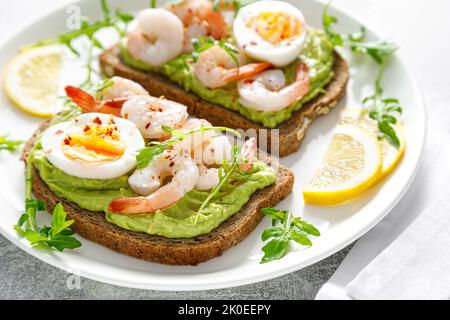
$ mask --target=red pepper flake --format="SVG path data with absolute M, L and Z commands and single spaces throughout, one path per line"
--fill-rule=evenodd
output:
M 89 131 L 91 129 L 89 125 L 86 125 L 83 130 L 85 132 Z
M 173 167 L 174 166 L 174 162 L 172 161 L 169 165 L 169 167 Z
M 69 145 L 71 140 L 73 139 L 69 136 L 64 139 L 64 143 L 65 145 Z
M 125 113 L 124 116 L 125 119 L 128 119 L 128 115 L 129 117 L 128 113 Z
M 146 124 L 145 129 L 148 129 L 151 125 L 150 121 L 149 123 Z
M 245 82 L 243 83 L 247 84 L 251 84 L 256 80 L 254 79 L 247 79 L 243 81 Z
M 97 117 L 93 120 L 93 124 L 94 123 L 98 125 L 101 125 L 102 123 L 102 122 L 99 117 Z

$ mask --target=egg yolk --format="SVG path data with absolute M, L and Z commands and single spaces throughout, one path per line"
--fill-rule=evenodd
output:
M 247 23 L 247 27 L 248 27 L 256 31 L 260 37 L 272 44 L 277 44 L 283 41 L 299 36 L 303 32 L 301 21 L 296 17 L 284 12 L 261 12 L 256 16 L 250 18 Z
M 66 157 L 73 160 L 79 160 L 90 164 L 115 161 L 123 155 L 125 151 L 125 143 L 120 138 L 120 134 L 112 118 L 110 122 L 104 125 L 101 122 L 97 117 L 92 123 L 85 125 L 82 132 L 79 132 L 68 134 L 63 141 L 62 150 Z

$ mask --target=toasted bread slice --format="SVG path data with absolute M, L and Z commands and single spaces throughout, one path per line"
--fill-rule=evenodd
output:
M 276 183 L 258 191 L 252 195 L 248 203 L 237 213 L 207 234 L 187 239 L 173 239 L 125 230 L 107 221 L 103 212 L 94 212 L 80 208 L 79 206 L 55 195 L 48 187 L 40 177 L 36 168 L 33 172 L 33 192 L 36 198 L 46 202 L 48 211 L 52 212 L 57 203 L 61 203 L 67 212 L 68 218 L 75 220 L 72 229 L 83 237 L 124 254 L 149 261 L 174 265 L 196 265 L 221 255 L 224 251 L 237 244 L 251 233 L 263 217 L 261 209 L 265 207 L 272 207 L 291 193 L 294 181 L 293 173 L 287 167 L 279 166 Z M 44 123 L 27 143 L 24 148 L 23 159 L 26 159 L 33 145 L 37 134 L 46 128 L 49 123 Z M 268 157 L 264 161 L 270 164 L 270 158 Z
M 246 130 L 254 128 L 257 132 L 264 127 L 260 124 L 254 123 L 236 112 L 206 101 L 194 94 L 186 91 L 163 75 L 152 72 L 144 72 L 132 68 L 123 63 L 120 53 L 120 47 L 117 45 L 104 51 L 100 58 L 101 71 L 108 77 L 121 76 L 138 82 L 154 96 L 164 96 L 168 99 L 176 101 L 188 106 L 188 113 L 207 120 L 214 125 Z M 334 56 L 334 77 L 326 87 L 325 92 L 307 103 L 299 110 L 293 113 L 292 117 L 273 129 L 279 129 L 279 142 L 274 142 L 274 146 L 279 145 L 279 156 L 289 155 L 299 149 L 308 127 L 318 116 L 326 114 L 343 98 L 349 76 L 347 63 L 335 51 Z M 267 147 L 271 146 L 270 129 L 267 138 Z

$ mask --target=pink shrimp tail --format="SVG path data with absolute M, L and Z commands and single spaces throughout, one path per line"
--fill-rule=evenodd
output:
M 265 63 L 252 63 L 228 70 L 223 77 L 224 80 L 229 82 L 232 81 L 243 79 L 258 74 L 267 69 L 272 67 L 271 63 L 267 63 L 263 62 Z
M 88 112 L 94 112 L 98 111 L 99 107 L 99 105 L 95 97 L 80 88 L 72 86 L 66 86 L 65 91 L 67 95 L 71 100 L 85 111 Z
M 121 109 L 124 104 L 129 100 L 129 97 L 121 97 L 123 98 L 118 98 L 110 99 L 106 100 L 101 103 L 100 112 L 108 114 L 111 114 L 118 117 L 121 117 Z
M 310 85 L 310 80 L 311 80 L 308 72 L 308 68 L 306 64 L 302 63 L 301 63 L 297 65 L 296 81 L 300 86 L 302 91 L 297 100 L 301 99 L 304 96 L 308 93 Z
M 116 199 L 111 202 L 108 207 L 108 210 L 114 213 L 118 213 L 126 215 L 130 215 L 144 213 L 142 212 L 150 213 L 146 208 L 142 208 L 142 203 L 145 198 L 141 197 L 124 197 L 122 198 Z

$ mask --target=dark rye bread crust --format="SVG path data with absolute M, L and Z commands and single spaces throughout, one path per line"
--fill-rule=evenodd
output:
M 206 101 L 194 94 L 186 91 L 163 75 L 152 72 L 144 72 L 132 68 L 123 63 L 120 53 L 120 47 L 116 45 L 104 51 L 100 58 L 100 65 L 103 73 L 108 77 L 121 76 L 138 82 L 154 96 L 164 96 L 168 99 L 182 103 L 188 107 L 188 113 L 207 120 L 214 125 L 246 130 L 254 128 L 257 132 L 264 127 L 247 119 L 236 112 Z M 349 76 L 348 65 L 336 51 L 334 54 L 335 62 L 333 67 L 334 77 L 326 87 L 324 93 L 302 106 L 300 110 L 294 112 L 291 118 L 273 129 L 279 129 L 279 156 L 286 156 L 298 150 L 309 126 L 318 116 L 326 114 L 343 98 Z M 267 147 L 271 145 L 270 129 L 267 138 Z
M 207 234 L 188 239 L 172 239 L 125 230 L 107 221 L 103 212 L 94 212 L 80 208 L 79 206 L 55 195 L 48 187 L 40 177 L 38 171 L 34 167 L 33 176 L 33 192 L 36 198 L 46 203 L 48 211 L 52 212 L 57 203 L 61 203 L 67 212 L 68 218 L 75 220 L 72 227 L 75 232 L 87 239 L 124 254 L 149 261 L 165 264 L 176 265 L 196 265 L 221 255 L 224 251 L 237 244 L 251 233 L 263 217 L 261 209 L 265 207 L 273 207 L 292 192 L 294 180 L 293 173 L 287 168 L 280 165 L 275 184 L 258 191 L 252 195 L 248 203 L 237 213 Z M 36 135 L 47 127 L 48 123 L 44 123 L 24 147 L 23 158 L 25 160 L 33 145 Z

